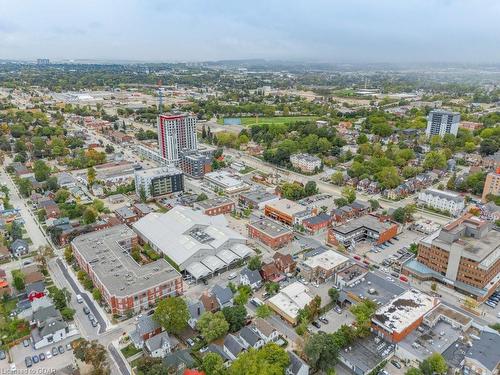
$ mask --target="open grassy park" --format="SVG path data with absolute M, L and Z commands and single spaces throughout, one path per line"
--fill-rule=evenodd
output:
M 264 124 L 285 124 L 297 122 L 302 121 L 315 121 L 320 117 L 314 116 L 277 116 L 275 117 L 241 117 L 241 124 L 249 126 L 249 125 Z M 217 122 L 220 124 L 223 124 L 223 118 L 219 118 Z

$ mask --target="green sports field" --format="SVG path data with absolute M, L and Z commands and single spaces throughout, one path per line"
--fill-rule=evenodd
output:
M 284 116 L 282 117 L 258 117 L 258 119 L 255 117 L 241 117 L 241 124 L 244 125 L 266 124 L 279 124 L 292 123 L 302 121 L 315 121 L 320 117 L 314 116 L 290 116 L 286 117 Z M 217 122 L 220 124 L 223 124 L 223 118 L 219 118 Z M 232 125 L 227 125 L 230 126 Z

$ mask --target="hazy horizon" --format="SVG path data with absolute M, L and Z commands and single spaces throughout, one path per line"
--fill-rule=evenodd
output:
M 46 0 L 15 2 L 0 0 L 3 11 L 0 15 L 0 60 L 33 60 L 37 58 L 48 58 L 52 60 L 85 60 L 155 62 L 187 62 L 260 59 L 305 62 L 340 63 L 393 63 L 397 64 L 446 63 L 500 63 L 500 24 L 497 19 L 500 12 L 500 2 L 492 0 L 407 0 L 403 1 L 389 0 L 372 1 L 366 0 L 337 1 L 319 0 L 293 2 L 277 0 L 247 2 L 188 0 L 180 2 L 165 0 L 81 1 Z

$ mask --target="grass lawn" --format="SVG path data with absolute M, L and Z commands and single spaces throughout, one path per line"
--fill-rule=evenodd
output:
M 258 117 L 258 125 L 259 124 L 281 124 L 292 123 L 300 121 L 314 121 L 319 118 L 316 116 L 290 116 L 286 117 L 282 116 L 281 117 L 277 116 L 278 117 Z M 256 117 L 241 117 L 241 121 L 242 125 L 253 125 L 257 124 L 257 121 Z M 223 118 L 219 118 L 217 122 L 220 124 L 223 124 Z M 232 125 L 227 125 L 230 126 Z
M 255 170 L 254 168 L 248 166 L 244 166 L 246 167 L 238 173 L 245 174 L 249 173 Z
M 125 358 L 128 358 L 142 351 L 141 349 L 136 349 L 134 345 L 132 343 L 127 346 L 121 349 L 121 351 Z

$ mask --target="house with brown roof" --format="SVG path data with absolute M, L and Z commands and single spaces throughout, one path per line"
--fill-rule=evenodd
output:
M 290 254 L 286 254 L 286 255 L 279 252 L 276 252 L 273 256 L 274 263 L 276 267 L 280 272 L 285 273 L 292 273 L 295 271 L 297 263 L 296 262 Z
M 278 269 L 273 262 L 262 266 L 261 270 L 261 274 L 262 278 L 266 281 L 272 281 L 276 282 L 279 281 L 284 278 L 284 276 Z
M 252 325 L 258 333 L 261 338 L 263 339 L 265 344 L 271 342 L 275 342 L 279 337 L 279 332 L 268 322 L 264 319 L 258 317 L 253 321 Z
M 203 305 L 205 309 L 205 311 L 214 312 L 218 311 L 220 308 L 219 304 L 216 297 L 213 293 L 205 292 L 200 296 L 200 300 Z
M 0 260 L 1 262 L 9 260 L 11 256 L 11 254 L 9 250 L 6 246 L 0 245 Z
M 34 271 L 36 272 L 31 272 L 27 274 L 25 272 L 25 280 L 24 280 L 26 285 L 32 284 L 34 283 L 43 281 L 45 279 L 43 274 L 40 272 L 38 271 Z

